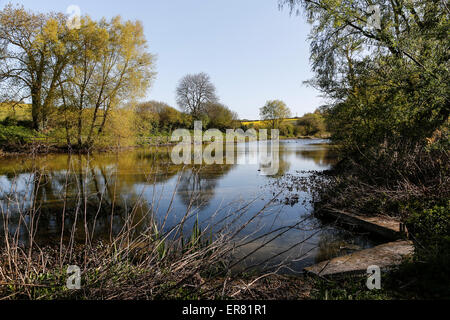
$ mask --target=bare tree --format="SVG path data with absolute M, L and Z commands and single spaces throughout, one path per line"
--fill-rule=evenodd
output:
M 200 72 L 199 74 L 187 75 L 181 79 L 176 91 L 177 97 L 177 102 L 180 108 L 191 114 L 196 119 L 198 119 L 204 110 L 205 105 L 208 103 L 217 102 L 218 98 L 216 94 L 216 89 L 210 79 L 209 75 Z

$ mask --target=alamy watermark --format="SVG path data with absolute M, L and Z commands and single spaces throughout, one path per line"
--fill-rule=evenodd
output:
M 79 6 L 77 5 L 71 5 L 67 8 L 66 12 L 69 16 L 67 22 L 67 28 L 70 30 L 76 29 L 77 30 L 81 28 L 81 10 Z
M 368 289 L 371 290 L 380 290 L 381 288 L 381 270 L 379 266 L 373 265 L 374 266 L 369 266 L 367 270 L 367 274 L 369 275 L 366 284 Z
M 367 20 L 367 26 L 374 29 L 381 30 L 381 10 L 379 5 L 372 5 L 368 6 L 368 12 L 369 16 Z
M 66 283 L 66 285 L 67 289 L 72 290 L 80 290 L 81 288 L 81 270 L 78 266 L 74 265 L 72 265 L 67 268 L 67 273 L 68 277 Z
M 203 133 L 201 121 L 194 122 L 194 131 L 192 135 L 188 129 L 179 129 L 174 131 L 171 138 L 171 142 L 179 142 L 173 149 L 171 155 L 171 159 L 174 164 L 198 165 L 225 164 L 252 164 L 259 165 L 261 175 L 274 175 L 278 173 L 279 167 L 279 130 L 275 129 L 271 130 L 269 138 L 267 129 L 256 130 L 251 128 L 245 132 L 241 129 L 227 129 L 224 140 L 224 133 L 217 129 L 209 129 Z M 237 144 L 248 142 L 245 147 L 245 152 L 236 158 Z

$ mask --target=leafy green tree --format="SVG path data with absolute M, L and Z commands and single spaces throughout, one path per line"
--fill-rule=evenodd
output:
M 271 124 L 271 129 L 278 129 L 282 120 L 291 117 L 291 112 L 284 102 L 279 100 L 273 100 L 267 102 L 265 106 L 260 109 L 260 116 L 262 120 L 269 121 Z
M 46 128 L 49 116 L 57 94 L 59 80 L 64 69 L 76 51 L 68 44 L 76 37 L 75 30 L 69 30 L 65 25 L 66 17 L 61 14 L 48 14 L 34 13 L 27 11 L 22 7 L 18 7 L 8 4 L 0 13 L 0 46 L 2 54 L 0 68 L 0 87 L 3 91 L 8 93 L 10 99 L 18 101 L 25 99 L 31 99 L 32 109 L 32 119 L 34 129 L 42 131 Z
M 290 123 L 284 123 L 280 125 L 280 133 L 282 136 L 289 137 L 293 136 L 295 131 L 295 126 Z
M 163 102 L 155 101 L 150 101 L 146 102 L 140 103 L 134 108 L 135 118 L 135 122 L 140 135 L 143 136 L 147 136 L 150 134 L 162 133 L 163 132 L 169 133 L 178 128 L 191 128 L 193 125 L 192 118 L 188 115 L 181 112 Z
M 205 106 L 205 111 L 208 116 L 209 120 L 209 128 L 215 128 L 220 130 L 224 130 L 234 128 L 235 123 L 238 119 L 238 115 L 227 107 L 219 103 L 210 103 Z
M 316 209 L 338 209 L 359 214 L 372 212 L 400 217 L 407 224 L 408 230 L 415 240 L 415 257 L 420 263 L 413 266 L 418 277 L 417 282 L 433 291 L 443 283 L 448 294 L 448 256 L 441 253 L 448 251 L 449 239 L 443 235 L 448 233 L 450 222 L 448 213 L 449 185 L 448 181 L 449 163 L 448 143 L 449 139 L 450 88 L 449 61 L 450 56 L 449 19 L 450 11 L 446 0 L 376 0 L 368 2 L 364 0 L 282 0 L 280 4 L 287 5 L 295 12 L 303 10 L 312 26 L 311 39 L 311 59 L 316 78 L 308 83 L 321 90 L 331 103 L 321 110 L 326 118 L 327 125 L 332 134 L 332 139 L 340 145 L 338 152 L 341 159 L 335 172 L 336 177 L 330 177 L 330 185 L 319 192 L 321 200 Z M 378 23 L 373 23 L 373 8 L 368 4 L 375 6 L 380 14 Z M 429 286 L 431 273 L 438 284 Z
M 147 137 L 151 134 L 157 133 L 159 128 L 161 119 L 160 120 L 160 115 L 157 108 L 152 101 L 148 102 L 144 102 L 137 105 L 134 109 L 136 130 L 138 131 L 138 135 L 143 137 Z
M 82 17 L 80 28 L 69 28 L 67 15 L 57 13 L 45 14 L 28 12 L 24 8 L 7 5 L 0 13 L 0 46 L 2 54 L 0 69 L 0 87 L 13 94 L 15 101 L 31 98 L 33 128 L 38 130 L 50 129 L 48 123 L 63 127 L 68 146 L 91 147 L 97 138 L 105 134 L 109 119 L 118 107 L 144 95 L 153 78 L 153 56 L 147 52 L 147 45 L 141 22 L 123 21 L 118 17 L 109 20 L 94 21 L 87 16 Z
M 120 17 L 115 17 L 110 21 L 102 20 L 98 22 L 93 21 L 88 17 L 84 17 L 81 21 L 81 26 L 74 44 L 78 53 L 71 61 L 65 71 L 60 83 L 61 104 L 66 108 L 76 107 L 77 113 L 77 146 L 92 146 L 96 138 L 103 134 L 106 127 L 106 123 L 112 112 L 117 109 L 119 105 L 143 96 L 150 84 L 154 74 L 152 70 L 153 64 L 153 56 L 147 52 L 147 44 L 141 22 L 122 21 Z
M 304 135 L 313 136 L 319 134 L 325 134 L 326 132 L 325 120 L 320 113 L 308 113 L 296 121 L 296 125 L 302 127 L 302 131 Z
M 189 119 L 189 116 L 184 114 L 172 107 L 164 103 L 158 112 L 160 120 L 160 125 L 165 127 L 169 133 L 176 129 L 181 128 L 191 128 L 191 119 Z
M 370 23 L 374 11 L 366 1 L 302 0 L 282 0 L 281 5 L 287 5 L 294 11 L 302 9 L 313 27 L 310 37 L 311 41 L 311 58 L 316 77 L 309 83 L 323 92 L 332 103 L 328 106 L 329 124 L 335 140 L 357 150 L 380 145 L 386 146 L 397 141 L 416 143 L 422 143 L 449 120 L 450 90 L 448 60 L 450 51 L 448 38 L 449 22 L 449 9 L 443 1 L 404 0 L 377 0 L 370 3 L 380 9 L 380 23 L 378 27 Z

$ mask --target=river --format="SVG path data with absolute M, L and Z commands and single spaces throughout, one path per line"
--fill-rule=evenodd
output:
M 183 229 L 188 234 L 196 221 L 213 236 L 225 228 L 237 228 L 252 220 L 239 235 L 239 240 L 250 242 L 235 252 L 236 257 L 242 257 L 254 252 L 237 267 L 286 265 L 279 271 L 285 273 L 300 272 L 304 267 L 356 249 L 372 247 L 375 243 L 363 234 L 350 233 L 336 226 L 323 223 L 312 215 L 311 195 L 306 190 L 300 190 L 287 183 L 280 183 L 288 177 L 307 176 L 312 172 L 330 169 L 336 160 L 326 140 L 284 140 L 280 142 L 279 169 L 278 174 L 271 176 L 263 175 L 256 164 L 212 165 L 194 166 L 174 165 L 170 158 L 170 147 L 152 147 L 116 153 L 100 153 L 85 155 L 52 154 L 34 157 L 0 158 L 0 204 L 3 220 L 8 217 L 8 232 L 12 235 L 18 233 L 22 243 L 26 244 L 29 237 L 27 230 L 32 220 L 26 213 L 32 208 L 39 213 L 37 221 L 33 222 L 36 227 L 36 240 L 41 244 L 57 242 L 62 231 L 76 230 L 77 239 L 83 240 L 86 228 L 98 239 L 106 238 L 121 231 L 130 212 L 145 226 L 146 216 L 153 215 L 165 231 L 178 224 L 188 210 L 193 214 L 185 223 Z M 247 156 L 250 151 L 244 145 L 236 150 L 236 158 Z M 4 235 L 6 227 L 4 221 L 0 227 L 0 233 Z

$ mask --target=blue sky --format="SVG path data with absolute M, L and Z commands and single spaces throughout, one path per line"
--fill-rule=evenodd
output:
M 180 78 L 189 73 L 207 72 L 216 86 L 221 101 L 239 114 L 242 119 L 259 119 L 259 109 L 267 100 L 278 99 L 285 101 L 292 111 L 294 116 L 313 111 L 324 102 L 319 92 L 301 83 L 313 77 L 309 61 L 309 46 L 307 38 L 310 28 L 303 17 L 290 16 L 288 9 L 278 10 L 278 0 L 128 0 L 122 1 L 108 0 L 24 0 L 10 2 L 23 4 L 26 8 L 43 12 L 54 11 L 66 12 L 69 5 L 78 5 L 82 13 L 97 18 L 121 15 L 124 19 L 139 20 L 143 22 L 150 52 L 157 56 L 156 67 L 157 77 L 148 93 L 148 99 L 164 101 L 176 107 L 175 88 Z M 0 0 L 0 8 L 9 1 Z

